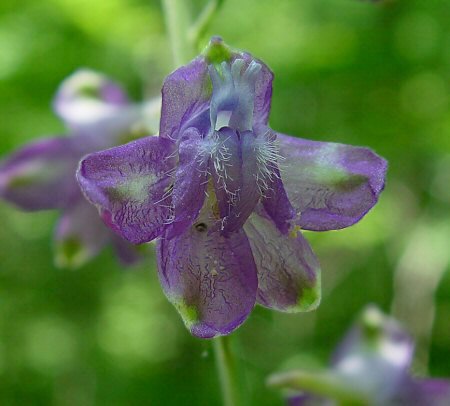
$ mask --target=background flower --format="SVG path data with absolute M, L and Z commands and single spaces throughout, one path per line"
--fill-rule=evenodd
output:
M 78 267 L 97 254 L 105 244 L 112 242 L 120 259 L 125 263 L 133 263 L 138 257 L 138 250 L 109 231 L 98 218 L 97 214 L 84 199 L 75 180 L 75 172 L 80 158 L 89 152 L 107 148 L 155 132 L 159 105 L 157 100 L 140 105 L 130 103 L 127 96 L 119 86 L 103 75 L 87 70 L 80 70 L 68 78 L 61 84 L 54 101 L 54 110 L 65 123 L 69 132 L 67 137 L 46 138 L 30 143 L 0 162 L 0 197 L 24 210 L 31 211 L 51 209 L 60 209 L 62 214 L 55 231 L 55 261 L 58 266 Z
M 395 320 L 384 315 L 374 306 L 367 307 L 355 325 L 347 334 L 336 350 L 329 369 L 322 372 L 291 371 L 272 375 L 269 379 L 269 384 L 293 389 L 304 390 L 304 393 L 290 397 L 288 404 L 293 405 L 328 405 L 333 404 L 378 405 L 395 405 L 444 406 L 450 402 L 450 380 L 416 378 L 411 375 L 410 370 L 413 357 L 413 341 Z

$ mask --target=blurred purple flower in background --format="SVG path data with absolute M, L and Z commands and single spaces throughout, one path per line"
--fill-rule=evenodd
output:
M 88 153 L 124 143 L 140 136 L 154 134 L 157 130 L 159 101 L 153 101 L 146 104 L 132 104 L 120 86 L 113 82 L 103 75 L 89 70 L 79 70 L 69 77 L 61 84 L 54 101 L 54 108 L 57 114 L 64 122 L 68 128 L 69 136 L 45 138 L 30 143 L 0 162 L 0 197 L 26 211 L 34 211 L 52 209 L 59 209 L 62 213 L 55 231 L 55 264 L 64 267 L 78 267 L 94 256 L 108 243 L 113 244 L 120 259 L 127 264 L 133 263 L 140 255 L 135 247 L 108 230 L 98 217 L 98 213 L 84 198 L 76 181 L 75 173 L 80 158 Z
M 313 310 L 320 302 L 320 271 L 318 261 L 299 229 L 318 231 L 340 229 L 356 223 L 372 208 L 384 186 L 386 162 L 369 149 L 338 144 L 309 141 L 277 133 L 268 127 L 273 75 L 266 65 L 249 54 L 231 50 L 218 38 L 213 38 L 203 55 L 169 75 L 164 83 L 159 137 L 144 138 L 125 145 L 89 155 L 80 164 L 78 179 L 85 195 L 97 207 L 106 224 L 132 243 L 142 243 L 160 237 L 157 247 L 159 275 L 165 293 L 178 310 L 192 334 L 205 338 L 229 334 L 245 320 L 256 303 L 277 310 L 291 312 Z
M 302 390 L 301 394 L 290 396 L 288 402 L 292 406 L 349 404 L 358 405 L 381 405 L 444 406 L 450 404 L 450 380 L 414 378 L 409 372 L 414 352 L 413 341 L 395 320 L 382 314 L 377 308 L 370 306 L 363 313 L 361 317 L 339 345 L 332 359 L 331 367 L 323 372 L 292 371 L 275 374 L 269 378 L 269 384 L 274 386 Z

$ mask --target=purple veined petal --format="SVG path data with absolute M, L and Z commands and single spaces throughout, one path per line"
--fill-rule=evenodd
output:
M 65 210 L 60 218 L 55 231 L 55 250 L 56 248 L 55 262 L 58 267 L 77 268 L 84 264 L 93 257 L 96 256 L 109 240 L 111 232 L 105 226 L 98 215 L 97 210 L 79 195 L 79 201 L 71 207 Z
M 341 144 L 311 141 L 278 134 L 281 155 L 286 158 L 285 163 L 285 168 L 281 173 L 283 182 L 290 201 L 301 218 L 296 222 L 302 228 L 315 231 L 322 231 L 345 228 L 359 221 L 376 203 L 384 185 L 387 166 L 387 162 L 369 149 Z
M 71 128 L 78 128 L 95 123 L 104 119 L 112 116 L 129 103 L 127 95 L 119 85 L 108 78 L 104 75 L 94 71 L 86 69 L 81 69 L 74 73 L 62 82 L 54 99 L 54 108 L 59 117 Z
M 83 153 L 71 138 L 56 137 L 36 141 L 25 146 L 8 157 L 0 163 L 0 197 L 16 205 L 22 209 L 31 211 L 60 208 L 70 205 L 81 196 L 74 176 L 79 158 Z
M 242 230 L 231 234 L 228 238 L 221 236 L 219 232 L 209 232 L 208 228 L 212 222 L 201 215 L 200 220 L 182 235 L 171 240 L 162 239 L 157 242 L 157 250 L 159 277 L 164 290 L 168 298 L 177 309 L 191 333 L 201 338 L 211 338 L 216 336 L 229 334 L 243 323 L 250 313 L 255 303 L 257 284 L 256 268 L 247 238 Z
M 289 235 L 285 235 L 280 232 L 272 221 L 255 213 L 250 216 L 244 227 L 246 233 L 249 240 L 257 268 L 258 276 L 258 289 L 257 302 L 262 305 L 277 310 L 287 312 L 296 312 L 313 310 L 319 305 L 321 296 L 320 267 L 316 257 L 308 243 L 301 233 L 294 230 Z
M 204 140 L 198 131 L 194 128 L 190 128 L 184 133 L 179 146 L 179 161 L 174 180 L 172 196 L 172 204 L 174 208 L 174 218 L 172 223 L 169 227 L 166 237 L 170 239 L 182 233 L 195 222 L 198 216 L 205 200 L 205 195 L 208 179 L 208 157 L 203 147 Z
M 186 123 L 192 120 L 204 113 L 204 124 L 207 128 L 209 125 L 208 103 L 211 96 L 211 82 L 208 75 L 206 60 L 202 57 L 198 57 L 187 65 L 179 68 L 172 73 L 165 79 L 162 90 L 162 103 L 160 127 L 160 137 L 167 138 L 173 140 L 178 139 L 182 134 L 181 128 L 191 126 Z M 200 128 L 199 124 L 194 127 Z
M 168 220 L 172 215 L 170 193 L 172 178 L 168 175 L 175 169 L 174 145 L 168 140 L 157 137 L 147 137 L 118 147 L 88 155 L 81 162 L 77 173 L 77 177 L 82 190 L 88 200 L 97 207 L 103 220 L 108 226 L 130 242 L 137 244 L 149 241 L 159 236 L 166 227 Z

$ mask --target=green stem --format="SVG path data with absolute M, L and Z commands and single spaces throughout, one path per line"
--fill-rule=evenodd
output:
M 189 0 L 162 0 L 162 4 L 167 28 L 171 45 L 174 66 L 177 67 L 186 63 L 194 57 L 195 52 L 192 45 L 188 37 L 188 30 L 190 25 L 189 8 Z
M 335 376 L 325 372 L 289 371 L 291 372 L 278 373 L 269 377 L 267 384 L 272 387 L 290 389 L 309 392 L 336 400 L 342 404 L 354 406 L 365 406 L 369 404 L 365 394 L 360 392 L 355 388 L 350 387 L 344 382 L 339 379 Z
M 206 31 L 212 19 L 219 8 L 222 4 L 224 0 L 209 0 L 209 1 L 204 8 L 198 17 L 189 30 L 188 37 L 191 43 L 196 47 L 198 47 L 198 43 Z
M 214 349 L 216 361 L 216 365 L 221 387 L 224 406 L 238 406 L 242 404 L 240 394 L 241 381 L 238 372 L 237 364 L 236 360 L 233 356 L 231 347 L 230 336 L 222 336 L 214 339 Z

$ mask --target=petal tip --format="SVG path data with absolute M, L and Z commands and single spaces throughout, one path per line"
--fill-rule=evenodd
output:
M 88 252 L 83 245 L 81 240 L 80 240 L 74 236 L 68 237 L 57 242 L 55 252 L 54 263 L 57 268 L 76 269 L 80 267 L 86 263 L 89 258 Z
M 320 268 L 315 271 L 316 276 L 313 286 L 306 286 L 300 291 L 298 296 L 296 305 L 288 308 L 289 309 L 284 310 L 289 313 L 309 312 L 317 309 L 320 304 L 321 300 L 321 289 Z

